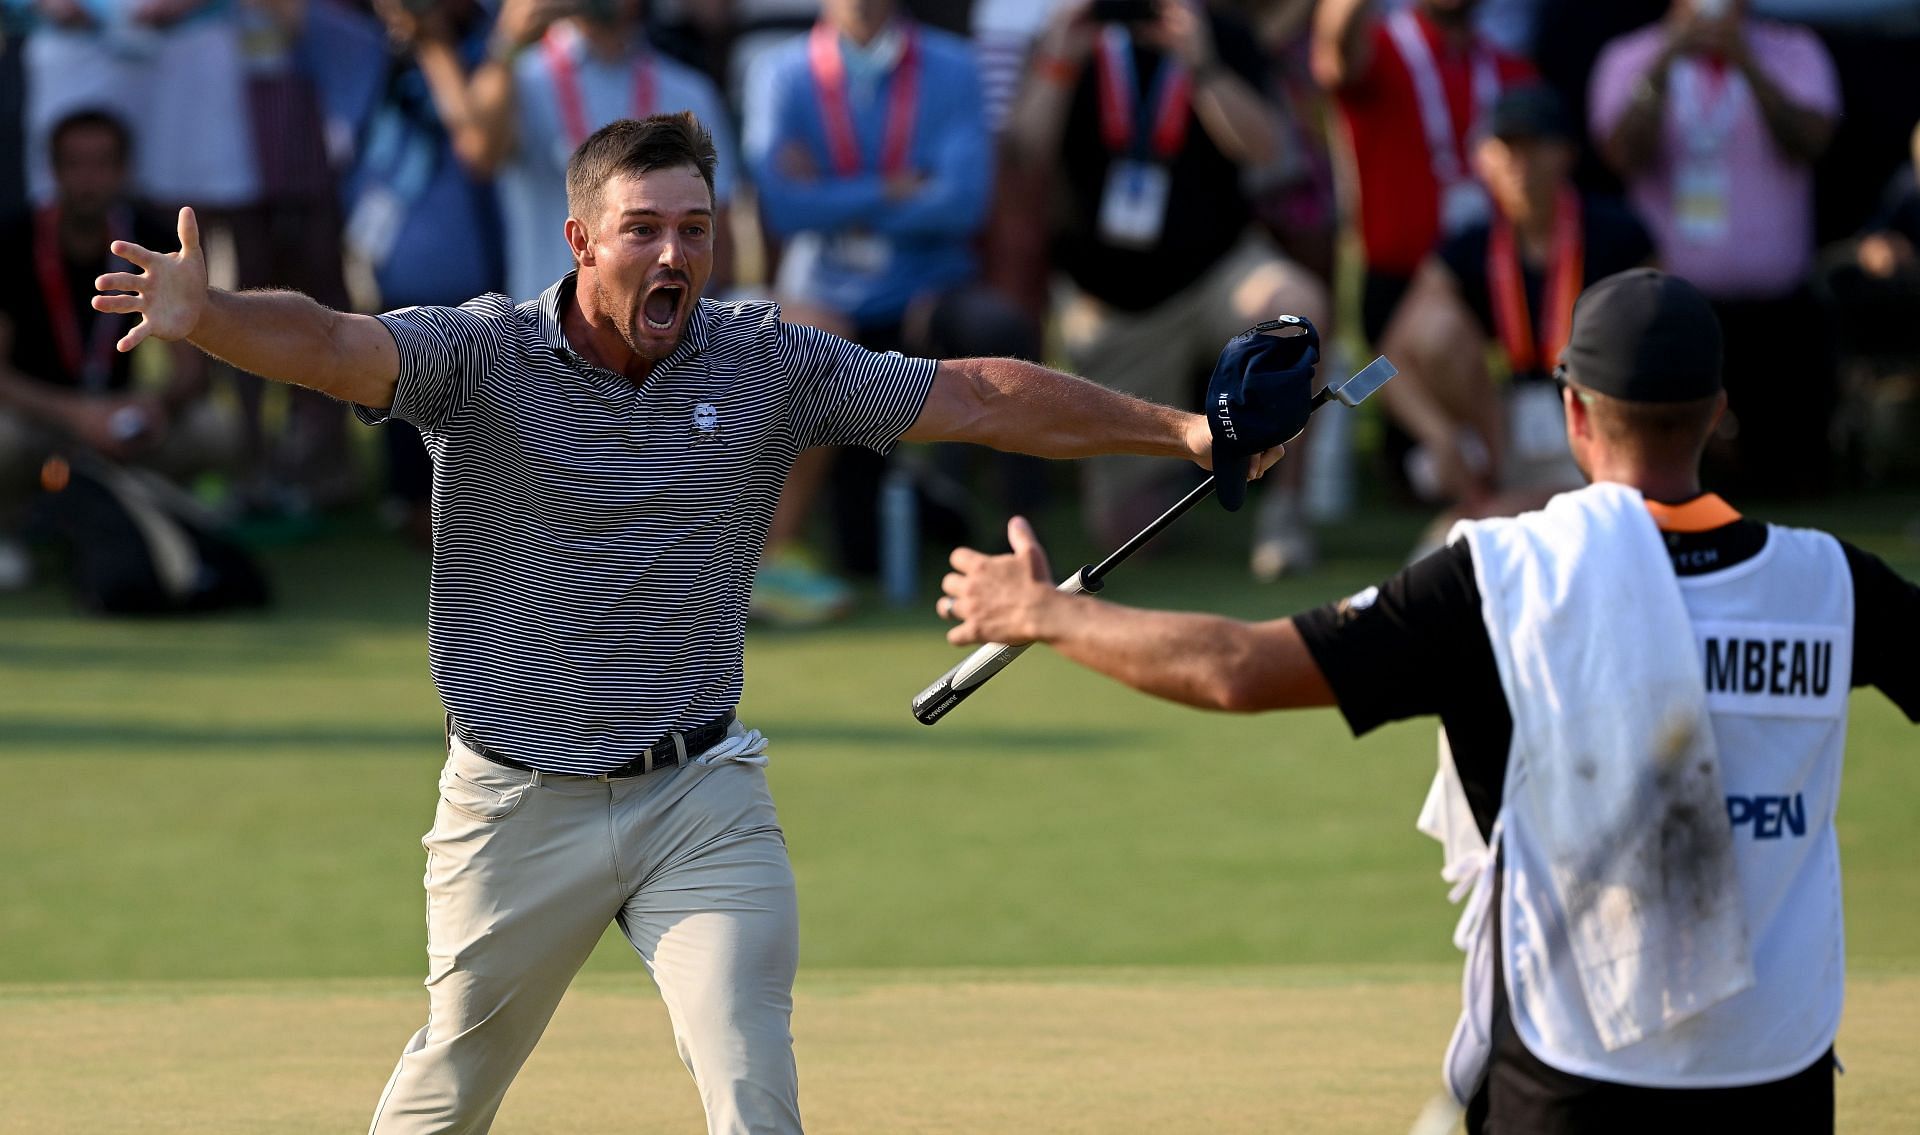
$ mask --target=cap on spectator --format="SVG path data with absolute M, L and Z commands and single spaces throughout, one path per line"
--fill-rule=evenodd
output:
M 1575 304 L 1571 333 L 1555 375 L 1578 386 L 1625 401 L 1648 403 L 1676 403 L 1709 397 L 1722 389 L 1723 340 L 1718 319 L 1704 295 L 1685 279 L 1648 268 L 1635 268 L 1603 278 L 1585 289 Z
M 1575 136 L 1562 100 L 1553 89 L 1541 83 L 1533 82 L 1511 88 L 1498 95 L 1489 113 L 1489 127 L 1492 135 L 1503 140 L 1524 138 L 1570 140 Z

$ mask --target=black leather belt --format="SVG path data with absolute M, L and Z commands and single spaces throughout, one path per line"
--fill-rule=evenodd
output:
M 660 769 L 680 767 L 724 738 L 735 719 L 735 713 L 729 711 L 711 721 L 684 732 L 670 733 L 633 759 L 602 774 L 611 778 L 637 777 Z M 523 771 L 536 771 L 533 767 L 487 746 L 477 738 L 460 722 L 448 715 L 449 734 L 457 737 L 474 753 L 493 763 Z

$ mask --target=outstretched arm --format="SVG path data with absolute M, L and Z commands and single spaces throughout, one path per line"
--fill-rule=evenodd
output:
M 108 273 L 95 281 L 100 293 L 92 301 L 96 311 L 139 314 L 141 320 L 117 345 L 125 353 L 150 336 L 166 341 L 187 340 L 207 353 L 262 377 L 312 388 L 346 401 L 375 408 L 391 406 L 399 371 L 399 352 L 390 332 L 375 318 L 333 311 L 298 293 L 278 291 L 231 293 L 210 287 L 193 209 L 182 208 L 178 224 L 180 251 L 163 254 L 126 241 L 115 241 L 110 250 L 142 270 L 136 273 Z
M 1007 527 L 1012 554 L 991 556 L 966 548 L 954 551 L 939 607 L 941 616 L 959 620 L 946 637 L 957 645 L 990 642 L 1013 644 L 1045 642 L 1073 661 L 1154 696 L 1196 707 L 1239 712 L 1335 705 L 1334 694 L 1291 619 L 1252 623 L 1206 614 L 1137 609 L 1055 590 L 1045 554 L 1024 518 L 1014 518 Z
M 1185 458 L 1210 468 L 1213 441 L 1206 417 L 1134 398 L 1091 381 L 1008 357 L 941 361 L 920 414 L 902 441 L 964 441 L 1055 460 L 1116 453 Z M 1261 453 L 1251 467 L 1256 477 L 1281 458 L 1285 448 L 1277 446 Z

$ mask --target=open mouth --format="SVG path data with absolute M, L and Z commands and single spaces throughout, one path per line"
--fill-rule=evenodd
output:
M 664 331 L 672 328 L 676 320 L 686 291 L 681 285 L 663 284 L 650 291 L 643 302 L 642 315 L 648 328 L 658 331 Z

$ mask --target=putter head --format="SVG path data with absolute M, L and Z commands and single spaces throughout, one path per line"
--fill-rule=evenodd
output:
M 1378 357 L 1338 387 L 1331 390 L 1331 395 L 1347 407 L 1356 407 L 1398 374 L 1397 369 L 1384 355 Z

